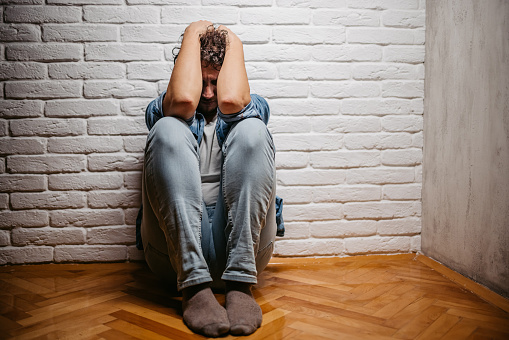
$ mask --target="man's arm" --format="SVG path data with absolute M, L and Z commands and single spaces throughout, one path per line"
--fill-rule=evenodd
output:
M 185 31 L 180 51 L 174 66 L 163 103 L 163 112 L 165 116 L 172 116 L 181 118 L 186 120 L 192 117 L 198 105 L 202 89 L 202 79 L 199 35 L 205 31 L 208 26 L 212 25 L 210 21 L 201 20 L 190 24 Z
M 233 114 L 242 110 L 251 101 L 249 84 L 244 62 L 243 45 L 240 39 L 229 29 L 222 25 L 218 28 L 228 32 L 228 38 L 229 42 L 227 46 L 225 57 L 217 81 L 217 88 L 218 106 L 222 113 L 227 114 Z

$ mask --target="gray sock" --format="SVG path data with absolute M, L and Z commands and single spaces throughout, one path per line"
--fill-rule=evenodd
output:
M 226 309 L 230 323 L 230 333 L 233 335 L 249 335 L 256 331 L 260 326 L 262 322 L 262 312 L 260 307 L 254 298 L 251 292 L 251 284 L 231 281 L 226 281 Z

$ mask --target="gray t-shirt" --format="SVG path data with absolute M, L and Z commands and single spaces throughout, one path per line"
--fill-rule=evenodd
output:
M 222 160 L 222 154 L 215 131 L 215 127 L 217 119 L 217 115 L 212 121 L 204 126 L 204 132 L 200 146 L 200 165 L 201 183 L 204 202 L 207 206 L 211 205 L 215 205 L 218 196 L 220 184 L 220 179 Z

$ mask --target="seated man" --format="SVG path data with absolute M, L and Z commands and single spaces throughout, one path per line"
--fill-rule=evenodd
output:
M 282 228 L 281 199 L 276 210 L 274 148 L 272 138 L 266 126 L 269 116 L 268 103 L 258 95 L 251 95 L 244 63 L 242 42 L 232 31 L 221 25 L 216 30 L 210 21 L 197 21 L 186 28 L 166 92 L 149 104 L 146 113 L 146 122 L 149 129 L 145 153 L 143 180 L 143 208 L 141 235 L 146 260 L 151 270 L 164 278 L 182 292 L 183 321 L 195 332 L 214 337 L 229 333 L 239 335 L 251 335 L 262 323 L 262 313 L 251 292 L 251 286 L 257 282 L 257 274 L 263 270 L 270 260 L 277 231 L 276 218 Z M 210 287 L 225 287 L 226 310 L 217 301 Z

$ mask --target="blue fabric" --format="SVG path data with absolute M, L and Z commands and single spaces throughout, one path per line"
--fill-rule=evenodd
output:
M 216 133 L 220 147 L 223 144 L 233 124 L 241 120 L 249 118 L 256 118 L 261 119 L 267 126 L 270 115 L 270 109 L 268 104 L 265 99 L 260 96 L 255 94 L 251 94 L 251 100 L 247 106 L 236 114 L 223 114 L 218 107 L 217 112 L 218 116 L 216 126 Z M 164 116 L 163 111 L 163 102 L 166 92 L 165 90 L 162 94 L 148 104 L 145 115 L 145 120 L 147 127 L 150 131 L 156 122 Z M 199 145 L 202 139 L 205 123 L 205 119 L 201 113 L 195 111 L 195 115 L 190 119 L 186 121 L 191 131 L 195 137 Z M 276 196 L 276 212 L 277 236 L 284 236 L 285 228 L 282 214 L 283 210 L 283 201 L 280 197 Z M 136 223 L 136 245 L 138 249 L 142 250 L 143 246 L 140 232 L 142 211 L 143 207 L 141 207 Z

